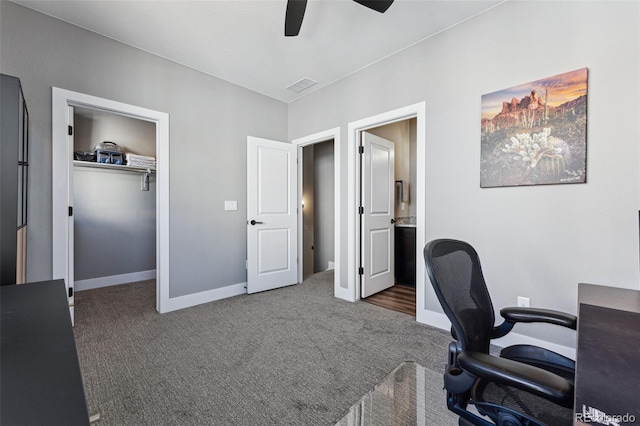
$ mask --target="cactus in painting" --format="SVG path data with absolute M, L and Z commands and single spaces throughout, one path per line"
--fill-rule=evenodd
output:
M 562 146 L 564 142 L 563 140 L 550 136 L 551 128 L 544 128 L 542 132 L 530 134 L 526 133 L 521 133 L 511 138 L 510 143 L 505 144 L 501 152 L 518 154 L 513 156 L 513 160 L 525 162 L 528 168 L 532 169 L 537 167 L 547 174 L 560 174 L 565 168 L 564 154 Z

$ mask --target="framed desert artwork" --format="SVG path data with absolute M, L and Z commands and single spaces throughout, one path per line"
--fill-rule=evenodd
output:
M 576 70 L 491 93 L 482 96 L 481 141 L 481 188 L 551 184 L 586 183 L 587 92 L 587 68 Z

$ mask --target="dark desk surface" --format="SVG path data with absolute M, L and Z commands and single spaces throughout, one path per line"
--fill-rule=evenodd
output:
M 610 287 L 605 286 L 581 283 L 579 286 L 579 304 L 586 304 L 630 312 L 636 313 L 640 313 L 640 291 L 636 290 Z
M 89 418 L 69 311 L 64 280 L 42 282 L 19 285 L 2 286 L 0 296 L 1 311 L 0 386 L 0 424 L 4 426 L 23 425 L 89 425 Z
M 576 417 L 576 424 L 614 424 L 605 422 L 603 415 L 628 417 L 619 424 L 640 424 L 640 291 L 585 284 L 579 284 L 578 297 L 578 322 L 575 387 L 575 413 L 584 417 L 591 416 L 590 422 L 579 423 L 580 417 Z M 631 415 L 634 421 L 628 421 Z

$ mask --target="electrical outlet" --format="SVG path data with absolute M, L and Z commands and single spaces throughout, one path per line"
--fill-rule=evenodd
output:
M 530 307 L 530 299 L 526 297 L 517 296 L 517 306 L 520 307 Z

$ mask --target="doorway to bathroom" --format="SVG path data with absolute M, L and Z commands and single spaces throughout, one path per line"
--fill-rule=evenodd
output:
M 415 192 L 416 184 L 417 119 L 414 117 L 368 129 L 365 134 L 369 134 L 388 142 L 393 145 L 393 171 L 391 183 L 381 182 L 382 188 L 375 188 L 376 178 L 368 179 L 366 175 L 361 174 L 361 188 L 373 185 L 369 190 L 361 189 L 361 193 L 382 194 L 390 185 L 390 192 L 392 216 L 390 232 L 382 233 L 379 227 L 373 231 L 374 235 L 387 235 L 390 240 L 391 253 L 387 256 L 379 256 L 384 264 L 388 258 L 393 281 L 387 283 L 381 291 L 363 289 L 361 293 L 363 301 L 415 316 L 416 312 L 416 196 Z

